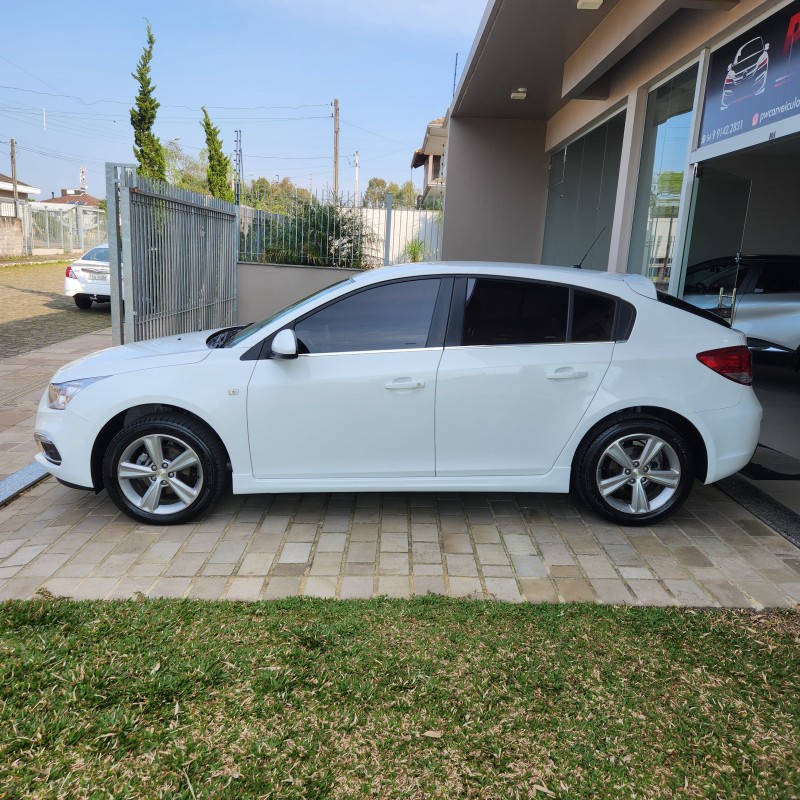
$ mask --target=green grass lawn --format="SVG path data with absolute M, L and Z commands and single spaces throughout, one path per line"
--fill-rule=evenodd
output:
M 788 798 L 800 796 L 800 614 L 629 608 L 576 605 L 512 605 L 428 597 L 411 601 L 329 601 L 302 599 L 249 604 L 182 601 L 80 602 L 50 599 L 0 604 L 0 798 L 603 798 Z

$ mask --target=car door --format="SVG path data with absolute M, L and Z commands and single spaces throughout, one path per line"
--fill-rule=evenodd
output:
M 613 298 L 556 284 L 489 278 L 468 279 L 455 289 L 453 315 L 438 375 L 436 409 L 436 476 L 542 474 L 549 470 L 586 411 L 609 366 L 613 350 L 612 332 L 617 304 Z
M 249 385 L 247 409 L 253 471 L 255 478 L 322 478 L 426 476 L 434 475 L 434 406 L 437 369 L 440 361 L 452 279 L 432 278 L 401 280 L 357 290 L 296 320 L 292 325 L 301 353 L 293 360 L 264 359 L 258 362 Z

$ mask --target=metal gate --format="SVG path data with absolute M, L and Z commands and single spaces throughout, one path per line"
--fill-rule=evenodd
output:
M 106 168 L 113 338 L 114 345 L 164 336 L 236 324 L 236 268 L 238 245 L 237 206 L 217 199 L 137 176 L 135 166 L 109 163 Z

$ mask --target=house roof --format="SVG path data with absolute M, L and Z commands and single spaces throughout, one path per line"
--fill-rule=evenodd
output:
M 41 189 L 29 185 L 18 179 L 17 182 L 17 192 L 25 194 L 39 194 Z M 0 190 L 9 191 L 13 191 L 13 177 L 0 173 Z
M 442 155 L 447 141 L 447 130 L 445 117 L 441 117 L 431 121 L 427 124 L 426 131 L 422 147 L 416 150 L 412 156 L 411 167 L 414 168 L 424 165 L 429 156 L 438 155 Z
M 99 205 L 100 201 L 87 193 L 82 194 L 64 195 L 57 197 L 46 199 L 43 202 L 50 204 L 62 204 L 81 205 L 95 207 Z

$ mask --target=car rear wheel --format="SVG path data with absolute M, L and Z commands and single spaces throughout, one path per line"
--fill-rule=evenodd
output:
M 75 295 L 74 300 L 75 304 L 79 309 L 84 310 L 91 308 L 93 302 L 91 297 L 84 295 Z
M 574 469 L 574 485 L 581 499 L 603 517 L 621 525 L 636 526 L 653 524 L 665 518 L 680 508 L 690 493 L 694 479 L 693 461 L 685 437 L 674 427 L 656 418 L 633 415 L 612 420 L 594 430 L 583 443 L 576 457 Z
M 188 521 L 210 509 L 219 499 L 227 485 L 227 461 L 223 445 L 210 430 L 192 419 L 178 415 L 159 415 L 142 418 L 119 432 L 110 443 L 103 460 L 103 478 L 110 497 L 117 507 L 135 520 L 150 524 L 176 524 Z

